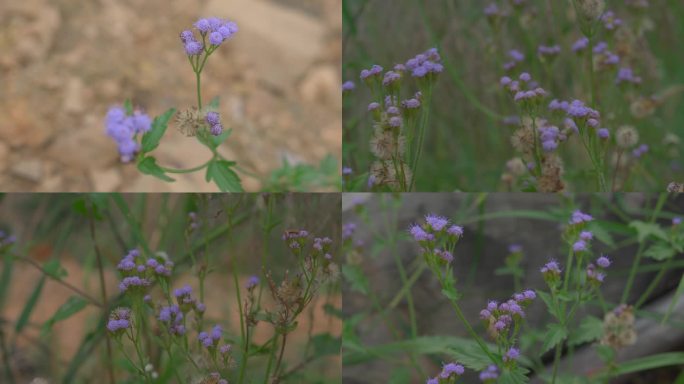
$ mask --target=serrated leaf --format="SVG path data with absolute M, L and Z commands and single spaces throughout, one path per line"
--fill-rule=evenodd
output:
M 365 295 L 369 294 L 369 283 L 365 275 L 359 266 L 353 265 L 342 265 L 342 271 L 343 275 L 349 284 L 351 289 Z
M 167 176 L 163 169 L 156 163 L 156 159 L 152 156 L 148 156 L 138 163 L 137 168 L 144 174 L 153 176 L 165 181 L 170 182 L 175 180 L 168 176 Z
M 213 180 L 222 192 L 243 192 L 243 190 L 239 176 L 230 168 L 235 165 L 235 163 L 222 160 L 218 161 L 212 161 L 207 168 L 207 174 L 206 179 Z
M 667 235 L 665 231 L 657 224 L 653 223 L 649 223 L 641 221 L 633 221 L 629 223 L 629 226 L 637 231 L 637 238 L 640 244 L 646 239 L 651 236 L 667 241 Z
M 171 108 L 164 113 L 153 120 L 151 129 L 143 135 L 141 144 L 142 148 L 141 149 L 142 153 L 147 153 L 157 148 L 161 139 L 166 132 L 170 118 L 175 114 L 176 110 L 175 108 Z
M 562 342 L 567 336 L 567 331 L 565 327 L 560 324 L 552 323 L 547 326 L 547 330 L 545 334 L 542 348 L 540 352 L 543 353 L 553 348 L 558 344 Z
M 644 253 L 644 256 L 660 261 L 672 258 L 677 254 L 676 250 L 672 248 L 669 244 L 662 242 L 657 242 L 649 247 Z
M 603 335 L 603 321 L 598 318 L 589 315 L 583 318 L 578 327 L 572 331 L 568 341 L 568 345 L 575 346 L 594 341 L 601 338 Z
M 88 303 L 88 301 L 79 296 L 71 296 L 55 313 L 47 322 L 43 324 L 42 330 L 43 334 L 49 332 L 55 323 L 67 319 L 80 311 L 86 307 Z
M 498 384 L 524 384 L 529 382 L 529 378 L 522 373 L 522 372 L 518 370 L 512 371 L 507 369 L 502 372 L 499 378 Z
M 56 259 L 51 259 L 43 265 L 43 270 L 45 274 L 53 278 L 58 280 L 68 275 L 68 272 L 62 267 L 60 262 Z
M 545 303 L 550 314 L 554 316 L 555 318 L 559 318 L 556 306 L 555 306 L 551 297 L 549 294 L 543 291 L 537 290 L 537 294 L 542 300 Z

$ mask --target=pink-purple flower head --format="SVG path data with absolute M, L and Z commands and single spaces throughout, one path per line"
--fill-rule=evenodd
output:
M 113 310 L 109 318 L 108 322 L 106 326 L 108 331 L 115 334 L 121 334 L 127 329 L 131 327 L 131 323 L 130 318 L 131 312 L 129 308 L 118 308 Z
M 435 48 L 431 48 L 425 52 L 417 55 L 406 62 L 405 66 L 407 70 L 411 72 L 412 77 L 417 78 L 424 78 L 428 77 L 432 78 L 443 71 L 443 66 L 441 62 L 441 58 L 437 49 Z
M 593 221 L 593 217 L 590 215 L 582 212 L 578 210 L 577 210 L 572 213 L 571 218 L 569 222 L 569 224 L 574 225 L 578 225 Z
M 151 281 L 146 278 L 142 278 L 138 276 L 130 276 L 126 277 L 120 282 L 119 287 L 121 293 L 132 292 L 141 292 L 151 285 Z
M 575 242 L 572 247 L 574 252 L 582 252 L 587 250 L 588 248 L 587 243 L 583 240 L 579 240 Z
M 546 275 L 548 275 L 546 274 L 559 276 L 561 274 L 561 270 L 560 266 L 558 262 L 554 260 L 551 260 L 545 264 L 540 270 L 542 274 Z
M 521 253 L 523 249 L 522 245 L 518 244 L 510 244 L 508 247 L 508 252 L 512 254 L 517 253 Z
M 610 267 L 611 263 L 610 259 L 604 255 L 602 255 L 596 260 L 596 264 L 600 267 L 602 268 L 606 268 Z
M 183 323 L 183 313 L 177 305 L 172 305 L 170 306 L 166 306 L 161 308 L 158 316 L 158 320 L 163 323 L 167 328 L 169 334 L 177 336 L 181 336 L 186 333 L 186 329 Z
M 387 72 L 386 72 L 383 78 L 382 84 L 386 87 L 391 87 L 396 84 L 401 80 L 401 76 L 400 73 L 393 71 L 389 71 Z
M 515 68 L 517 64 L 518 63 L 524 61 L 525 57 L 523 53 L 515 49 L 514 49 L 507 52 L 507 55 L 511 60 L 503 65 L 505 71 L 509 71 Z
M 356 87 L 355 83 L 351 81 L 347 81 L 342 84 L 342 89 L 343 93 L 352 92 Z
M 503 359 L 504 362 L 509 362 L 517 360 L 520 356 L 520 350 L 514 347 L 512 347 L 504 354 Z
M 579 53 L 585 50 L 589 45 L 589 39 L 585 37 L 582 37 L 573 43 L 572 47 L 572 51 L 576 53 Z
M 205 121 L 206 121 L 210 128 L 210 133 L 214 136 L 218 136 L 222 133 L 223 129 L 222 125 L 220 121 L 220 117 L 219 113 L 212 111 L 206 113 L 205 117 Z
M 633 84 L 640 84 L 642 80 L 640 76 L 635 76 L 633 70 L 628 67 L 621 67 L 618 71 L 616 76 L 615 83 L 619 85 L 624 83 Z
M 442 370 L 438 376 L 442 379 L 447 379 L 458 376 L 462 375 L 464 372 L 464 368 L 462 365 L 455 363 L 449 363 L 444 365 Z
M 425 218 L 426 223 L 433 232 L 439 232 L 446 228 L 449 223 L 448 219 L 442 216 L 431 214 L 427 214 Z
M 459 238 L 463 236 L 464 230 L 462 226 L 456 225 L 452 225 L 448 227 L 447 232 L 450 235 L 454 237 Z
M 480 371 L 479 380 L 485 383 L 492 382 L 499 378 L 498 369 L 496 365 L 489 365 L 486 369 L 481 372 Z
M 593 233 L 590 231 L 581 231 L 579 235 L 580 240 L 589 241 L 593 239 Z
M 419 243 L 423 242 L 427 242 L 434 241 L 435 237 L 433 234 L 429 233 L 423 229 L 420 225 L 414 224 L 409 228 L 409 232 L 413 239 Z
M 371 78 L 378 76 L 379 77 L 382 73 L 384 68 L 378 65 L 374 65 L 369 69 L 365 69 L 361 71 L 360 75 L 360 79 L 364 81 Z
M 447 263 L 447 264 L 452 262 L 454 258 L 453 254 L 450 252 L 446 250 L 440 250 L 438 249 L 434 251 L 437 256 L 442 260 Z
M 604 13 L 600 18 L 600 19 L 603 23 L 604 26 L 607 30 L 612 31 L 616 29 L 622 25 L 623 21 L 619 18 L 616 16 L 614 12 L 609 10 Z
M 259 277 L 255 275 L 253 275 L 249 277 L 247 282 L 246 284 L 246 288 L 249 290 L 253 289 L 259 285 L 260 281 Z
M 606 128 L 601 128 L 597 131 L 597 135 L 600 139 L 605 140 L 609 139 L 610 135 L 610 131 Z
M 555 150 L 558 146 L 560 138 L 560 131 L 558 127 L 546 125 L 539 128 L 539 134 L 542 147 L 545 152 L 551 152 Z
M 429 378 L 426 380 L 426 384 L 439 384 L 439 378 L 437 377 L 433 378 Z
M 597 285 L 603 283 L 606 275 L 602 272 L 596 270 L 596 266 L 592 263 L 589 263 L 586 270 L 587 277 L 590 283 Z
M 119 106 L 114 106 L 109 109 L 105 118 L 106 134 L 116 141 L 122 162 L 127 162 L 131 161 L 139 150 L 140 146 L 136 139 L 137 134 L 143 134 L 151 129 L 151 120 L 149 116 L 138 110 L 134 111 L 132 115 L 128 115 L 123 107 Z
M 649 146 L 646 144 L 641 144 L 639 147 L 635 148 L 632 152 L 633 157 L 638 159 L 639 158 L 640 158 L 649 151 Z
M 672 224 L 673 226 L 677 226 L 681 224 L 682 222 L 682 218 L 680 217 L 676 217 L 672 219 Z
M 554 57 L 560 54 L 561 50 L 560 46 L 558 45 L 544 46 L 546 45 L 540 45 L 538 48 L 537 52 L 539 56 L 546 57 Z
M 407 109 L 416 109 L 420 108 L 421 104 L 419 100 L 415 98 L 411 98 L 403 101 L 401 103 L 402 108 Z

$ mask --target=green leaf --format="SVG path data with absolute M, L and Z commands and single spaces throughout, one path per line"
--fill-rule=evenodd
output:
M 555 306 L 551 297 L 549 294 L 543 291 L 537 290 L 537 295 L 543 300 L 546 305 L 549 312 L 553 316 L 558 319 L 559 317 L 558 315 L 556 306 Z
M 657 242 L 649 247 L 644 253 L 644 256 L 660 261 L 664 260 L 669 259 L 675 256 L 677 252 L 668 244 L 664 242 Z
M 132 115 L 133 113 L 133 107 L 132 102 L 130 99 L 126 99 L 123 104 L 125 111 L 127 115 Z
M 598 345 L 597 344 L 596 349 L 597 354 L 602 361 L 607 364 L 612 361 L 615 356 L 615 350 L 611 347 L 607 345 Z
M 19 334 L 28 323 L 30 316 L 33 311 L 42 292 L 45 282 L 46 277 L 42 275 L 37 285 L 35 286 L 33 291 L 25 305 L 19 317 L 15 326 L 15 333 Z
M 568 341 L 568 345 L 575 346 L 594 341 L 602 337 L 603 335 L 603 321 L 596 317 L 590 315 L 583 318 L 577 329 L 572 331 Z
M 684 274 L 683 274 L 680 280 L 680 281 L 673 298 L 669 305 L 666 313 L 664 317 L 663 316 L 662 324 L 665 324 L 673 311 L 676 304 L 684 292 Z
M 388 384 L 410 384 L 411 382 L 412 370 L 407 367 L 398 367 L 392 369 L 392 374 L 389 379 Z
M 676 366 L 684 364 L 684 352 L 668 352 L 635 359 L 619 363 L 616 368 L 615 368 L 608 373 L 603 374 L 604 377 L 609 375 L 612 377 L 631 373 L 644 371 L 667 366 Z
M 365 295 L 369 294 L 369 283 L 365 275 L 359 266 L 355 265 L 347 265 L 342 265 L 342 271 L 343 275 L 349 284 L 352 291 L 356 291 Z
M 153 176 L 165 181 L 171 182 L 175 180 L 166 175 L 163 169 L 156 163 L 156 159 L 151 156 L 146 156 L 143 160 L 139 162 L 137 166 L 140 171 L 144 174 Z
M 498 384 L 521 384 L 528 383 L 529 379 L 519 370 L 512 371 L 507 369 L 502 372 L 499 378 Z
M 220 97 L 216 96 L 211 100 L 207 106 L 209 109 L 216 110 L 219 108 L 220 101 Z
M 51 259 L 43 265 L 43 270 L 45 274 L 55 279 L 59 280 L 68 275 L 68 273 L 61 265 L 58 259 Z
M 239 177 L 231 168 L 236 163 L 222 160 L 218 161 L 213 161 L 209 163 L 206 176 L 207 180 L 213 180 L 222 192 L 244 192 Z
M 328 333 L 314 335 L 311 339 L 314 350 L 314 354 L 317 358 L 319 357 L 332 355 L 339 356 L 341 349 L 341 337 L 334 337 Z
M 156 117 L 153 121 L 151 129 L 143 135 L 142 140 L 142 153 L 146 153 L 151 151 L 157 148 L 161 139 L 165 133 L 167 129 L 170 118 L 175 114 L 176 110 L 175 108 L 171 108 L 161 115 Z
M 629 223 L 630 227 L 634 228 L 637 232 L 637 238 L 639 243 L 641 243 L 646 239 L 651 236 L 667 241 L 667 235 L 665 231 L 657 224 L 653 223 L 649 223 L 641 221 L 633 221 Z
M 545 335 L 543 344 L 542 348 L 539 352 L 543 353 L 553 348 L 558 344 L 562 342 L 567 336 L 567 331 L 565 327 L 560 324 L 552 323 L 547 326 L 547 330 Z
M 3 265 L 2 274 L 0 277 L 0 313 L 3 313 L 4 304 L 9 293 L 9 287 L 12 279 L 14 266 L 14 259 L 11 255 L 5 254 L 2 261 Z
M 66 319 L 72 316 L 80 311 L 86 307 L 88 303 L 88 301 L 79 296 L 71 296 L 55 313 L 47 322 L 43 324 L 42 331 L 43 334 L 48 333 L 51 329 L 55 323 Z
M 615 244 L 611 235 L 604 227 L 600 222 L 596 221 L 592 221 L 588 223 L 587 229 L 593 233 L 594 237 L 603 243 L 610 247 L 614 247 Z

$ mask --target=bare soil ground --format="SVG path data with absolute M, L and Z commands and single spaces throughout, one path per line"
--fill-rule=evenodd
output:
M 63 0 L 23 0 L 0 2 L 0 190 L 12 191 L 215 191 L 215 186 L 205 183 L 203 174 L 187 175 L 170 184 L 140 174 L 133 166 L 120 163 L 115 145 L 104 133 L 103 118 L 108 108 L 129 98 L 139 107 L 154 116 L 172 107 L 182 109 L 195 105 L 194 76 L 178 38 L 179 31 L 190 27 L 199 16 L 217 16 L 237 21 L 241 31 L 211 57 L 203 75 L 203 98 L 207 100 L 219 95 L 224 125 L 234 129 L 232 136 L 220 150 L 229 158 L 263 178 L 282 164 L 282 160 L 315 164 L 329 154 L 341 159 L 341 117 L 340 72 L 341 0 L 102 0 L 82 2 Z M 162 165 L 187 169 L 206 161 L 209 155 L 194 139 L 185 137 L 171 125 L 155 155 Z M 245 189 L 253 192 L 261 187 L 261 180 L 242 175 Z

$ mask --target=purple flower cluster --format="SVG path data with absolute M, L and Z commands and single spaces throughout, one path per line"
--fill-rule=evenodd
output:
M 209 18 L 200 18 L 194 25 L 199 32 L 204 42 L 208 35 L 208 41 L 213 47 L 217 47 L 230 38 L 238 31 L 238 26 L 234 22 L 214 17 Z M 200 55 L 204 49 L 204 44 L 197 39 L 191 30 L 185 30 L 180 33 L 181 42 L 184 44 L 185 51 L 188 56 Z
M 642 81 L 641 77 L 635 76 L 633 70 L 628 67 L 621 67 L 618 71 L 616 76 L 615 83 L 618 84 L 628 83 L 633 84 L 640 84 Z
M 576 53 L 579 53 L 585 50 L 589 45 L 589 39 L 585 37 L 582 37 L 573 43 L 572 47 L 572 51 Z
M 178 305 L 173 305 L 167 306 L 161 308 L 158 316 L 158 320 L 164 324 L 171 335 L 181 336 L 185 334 L 186 330 L 183 324 L 183 318 L 184 316 Z
M 536 105 L 547 96 L 547 92 L 542 87 L 532 87 L 535 85 L 530 74 L 526 72 L 522 72 L 517 80 L 514 80 L 507 76 L 502 77 L 500 80 L 500 85 L 504 87 L 512 96 L 513 94 L 514 101 L 528 106 L 532 106 Z
M 245 284 L 246 289 L 251 290 L 255 288 L 259 285 L 260 281 L 259 277 L 255 275 L 253 275 L 248 278 L 246 285 Z
M 600 67 L 611 67 L 615 66 L 620 63 L 620 57 L 613 53 L 608 50 L 608 44 L 605 42 L 600 42 L 594 47 L 593 51 L 596 56 L 596 61 Z
M 347 81 L 342 84 L 342 89 L 343 93 L 348 92 L 355 90 L 356 86 L 354 82 L 350 81 Z
M 16 241 L 16 237 L 12 235 L 10 235 L 5 232 L 1 230 L 0 231 L 0 248 L 8 246 L 14 244 Z
M 553 152 L 558 146 L 561 140 L 565 139 L 565 135 L 562 135 L 558 127 L 548 125 L 544 125 L 539 128 L 539 135 L 543 150 L 546 152 Z
M 638 159 L 639 158 L 640 158 L 649 151 L 649 146 L 646 144 L 641 144 L 641 145 L 634 149 L 632 152 L 633 157 Z
M 499 304 L 497 301 L 489 301 L 485 309 L 480 311 L 480 317 L 483 321 L 487 322 L 488 328 L 497 334 L 505 333 L 519 320 L 525 317 L 524 308 L 530 304 L 536 297 L 536 293 L 531 290 L 526 290 L 522 292 L 513 294 L 511 299 Z
M 369 69 L 365 69 L 361 71 L 360 75 L 360 79 L 364 81 L 368 81 L 372 79 L 377 77 L 378 78 L 382 75 L 384 68 L 378 65 L 374 65 Z
M 506 72 L 510 71 L 516 67 L 518 63 L 522 62 L 525 58 L 524 54 L 517 50 L 513 49 L 513 50 L 508 51 L 507 55 L 510 59 L 510 61 L 506 62 L 503 66 Z
M 198 339 L 203 346 L 207 348 L 216 348 L 218 345 L 222 336 L 222 329 L 220 325 L 215 325 L 212 329 L 210 333 L 204 332 L 200 332 L 198 335 Z
M 222 133 L 223 129 L 222 125 L 220 121 L 220 115 L 216 112 L 211 111 L 206 113 L 205 119 L 210 128 L 210 133 L 214 136 L 218 136 Z
M 143 134 L 151 129 L 151 120 L 149 116 L 138 110 L 134 111 L 132 116 L 127 115 L 126 110 L 120 106 L 116 106 L 109 108 L 105 120 L 106 134 L 116 141 L 122 162 L 130 162 L 141 148 L 136 139 L 137 134 Z
M 120 282 L 119 286 L 120 292 L 124 293 L 129 292 L 141 292 L 151 285 L 151 281 L 146 278 L 142 278 L 138 276 L 129 276 L 131 277 L 126 277 Z
M 681 224 L 682 222 L 682 218 L 680 217 L 676 217 L 672 219 L 672 224 L 673 226 L 677 226 Z
M 600 19 L 604 26 L 607 30 L 612 31 L 616 29 L 622 25 L 623 21 L 619 18 L 617 17 L 613 11 L 606 11 L 601 17 Z
M 489 365 L 486 369 L 481 372 L 480 373 L 479 377 L 480 381 L 487 383 L 488 382 L 492 382 L 496 380 L 499 376 L 498 367 L 495 365 Z
M 342 231 L 342 239 L 344 240 L 348 240 L 352 238 L 355 231 L 357 227 L 355 223 L 350 222 L 348 223 L 343 224 Z
M 171 261 L 166 259 L 162 256 L 157 256 L 146 260 L 137 249 L 132 250 L 122 258 L 117 267 L 124 277 L 139 277 L 137 278 L 148 280 L 153 277 L 169 277 L 175 264 Z
M 306 241 L 309 236 L 309 232 L 305 230 L 293 230 L 289 231 L 285 231 L 281 239 L 287 243 L 289 248 L 293 250 L 299 250 L 305 245 Z
M 186 285 L 181 288 L 174 290 L 174 296 L 176 299 L 179 307 L 182 312 L 186 313 L 192 310 L 199 314 L 204 313 L 206 306 L 197 299 L 192 296 L 192 288 L 188 285 Z
M 457 377 L 462 375 L 465 371 L 464 367 L 460 364 L 456 363 L 449 363 L 443 365 L 442 371 L 439 373 L 437 377 L 428 379 L 425 384 L 431 384 L 435 383 L 439 384 L 440 380 L 446 380 Z
M 561 52 L 561 47 L 558 45 L 544 46 L 546 45 L 540 45 L 537 50 L 538 55 L 544 57 L 554 57 L 560 54 Z
M 513 254 L 514 253 L 520 253 L 524 250 L 523 249 L 522 245 L 518 244 L 510 244 L 508 247 L 508 252 Z
M 571 218 L 569 222 L 570 225 L 580 225 L 594 220 L 592 216 L 588 214 L 582 212 L 578 210 L 577 210 L 572 213 Z
M 314 238 L 312 247 L 314 251 L 314 255 L 323 255 L 325 259 L 330 260 L 332 259 L 332 255 L 329 253 L 331 246 L 333 242 L 331 238 L 326 237 L 322 238 Z
M 429 214 L 425 216 L 425 224 L 423 225 L 414 224 L 409 227 L 409 232 L 414 240 L 418 242 L 430 242 L 435 240 L 437 235 L 442 234 L 446 234 L 453 239 L 459 239 L 463 234 L 463 227 L 456 225 L 451 225 L 448 219 L 439 215 Z
M 602 254 L 594 263 L 589 263 L 586 270 L 587 278 L 590 283 L 595 285 L 599 285 L 604 281 L 606 274 L 605 276 L 604 270 L 609 267 L 610 267 L 611 263 L 610 259 Z
M 119 334 L 131 327 L 131 322 L 130 318 L 131 314 L 131 310 L 127 308 L 115 308 L 110 315 L 108 322 L 106 327 L 110 332 Z
M 558 262 L 554 260 L 551 260 L 545 264 L 540 270 L 544 277 L 544 280 L 548 283 L 552 283 L 558 281 L 561 274 L 561 268 Z
M 512 347 L 504 354 L 503 359 L 504 362 L 509 362 L 517 360 L 520 356 L 520 350 L 514 347 Z
M 413 77 L 418 78 L 434 77 L 445 70 L 441 62 L 441 58 L 437 49 L 435 48 L 431 48 L 425 52 L 417 55 L 406 62 L 405 67 L 410 72 Z

